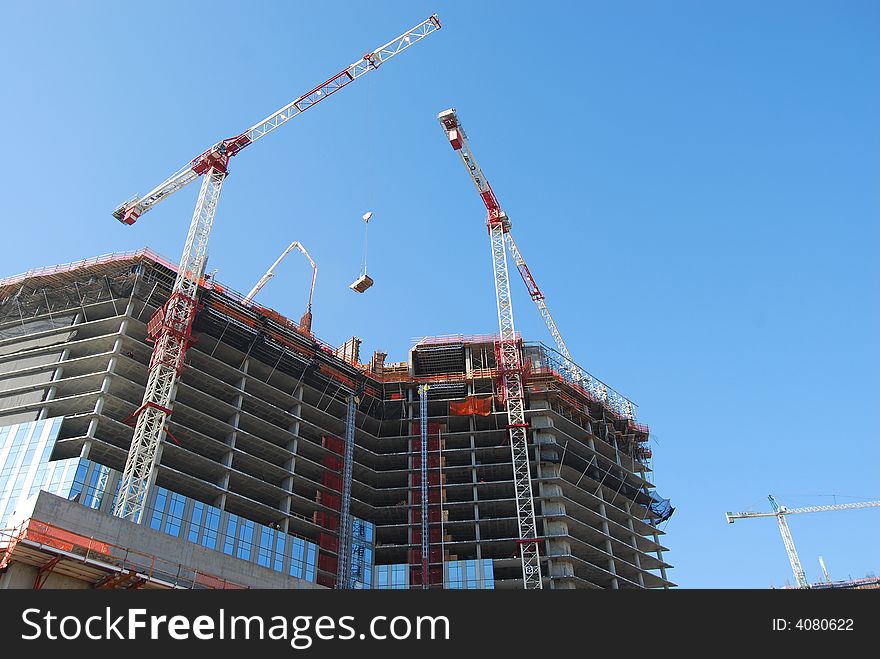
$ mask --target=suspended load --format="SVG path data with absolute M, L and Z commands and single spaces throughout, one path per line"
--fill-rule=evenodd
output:
M 359 277 L 350 285 L 351 289 L 358 293 L 363 293 L 372 286 L 374 282 L 372 278 L 367 275 L 367 242 L 369 221 L 373 215 L 371 210 L 362 216 L 365 228 L 364 255 Z

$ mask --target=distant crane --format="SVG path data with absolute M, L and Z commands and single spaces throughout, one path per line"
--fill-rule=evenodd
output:
M 727 521 L 732 524 L 737 519 L 745 519 L 763 517 L 776 517 L 797 585 L 801 588 L 810 588 L 798 555 L 796 551 L 793 539 L 785 517 L 792 514 L 823 512 L 880 507 L 880 500 L 842 504 L 813 506 L 797 508 L 789 508 L 779 505 L 772 495 L 767 495 L 773 508 L 773 512 L 743 512 L 735 513 L 729 512 L 725 514 Z
M 831 583 L 831 578 L 828 570 L 825 564 L 823 557 L 820 555 L 818 558 L 825 582 L 827 583 Z
M 198 289 L 203 280 L 208 251 L 207 247 L 223 183 L 227 177 L 230 158 L 308 109 L 439 29 L 441 25 L 437 15 L 432 16 L 374 51 L 368 53 L 346 68 L 238 135 L 221 141 L 189 162 L 158 186 L 142 196 L 126 201 L 113 212 L 114 217 L 129 226 L 154 206 L 202 176 L 202 184 L 187 236 L 176 278 L 169 299 L 148 322 L 148 337 L 155 342 L 142 404 L 129 418 L 136 419 L 134 433 L 120 483 L 119 494 L 114 509 L 115 516 L 138 522 L 154 477 L 160 443 L 166 431 L 166 421 L 171 412 L 174 387 L 184 365 L 185 354 L 191 341 L 192 327 L 198 304 Z M 208 108 L 215 108 L 217 103 L 213 93 L 206 101 Z M 207 67 L 222 68 L 222 61 L 208 61 Z
M 312 314 L 312 305 L 317 272 L 317 267 L 315 262 L 301 243 L 294 241 L 288 246 L 270 267 L 244 299 L 244 304 L 249 304 L 255 296 L 265 285 L 268 281 L 274 277 L 274 270 L 280 263 L 293 249 L 297 249 L 302 253 L 312 266 L 312 276 L 307 309 L 300 321 L 300 326 L 308 332 L 311 332 Z

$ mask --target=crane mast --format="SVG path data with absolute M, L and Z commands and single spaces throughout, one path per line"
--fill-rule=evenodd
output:
M 542 581 L 539 548 L 532 490 L 524 404 L 523 365 L 515 329 L 506 254 L 506 236 L 509 232 L 510 224 L 493 191 L 474 158 L 454 107 L 440 113 L 438 118 L 453 148 L 462 159 L 487 209 L 488 215 L 487 221 L 490 240 L 500 337 L 496 343 L 496 365 L 500 376 L 501 394 L 505 400 L 511 449 L 524 589 L 542 589 Z
M 809 588 L 805 573 L 796 550 L 793 538 L 785 517 L 784 507 L 777 511 L 777 519 L 779 528 L 796 583 L 799 588 Z M 771 495 L 770 499 L 775 506 L 776 504 Z
M 788 558 L 798 587 L 803 588 L 810 588 L 796 550 L 791 532 L 786 519 L 787 515 L 824 512 L 880 507 L 880 500 L 830 505 L 813 506 L 796 508 L 788 508 L 779 504 L 771 494 L 767 496 L 773 508 L 773 512 L 727 512 L 725 516 L 728 522 L 732 524 L 737 519 L 747 519 L 769 517 L 776 517 Z
M 416 26 L 364 56 L 332 77 L 233 138 L 223 140 L 204 152 L 148 193 L 124 203 L 113 212 L 114 217 L 129 226 L 154 206 L 201 176 L 202 184 L 170 297 L 148 323 L 148 337 L 155 341 L 143 402 L 130 418 L 135 420 L 135 428 L 113 513 L 117 516 L 138 522 L 155 475 L 155 466 L 160 456 L 160 446 L 171 409 L 175 385 L 184 365 L 186 351 L 191 341 L 192 326 L 198 306 L 198 288 L 206 266 L 209 239 L 223 183 L 228 173 L 229 159 L 251 144 L 264 137 L 303 112 L 439 29 L 441 24 L 435 14 Z

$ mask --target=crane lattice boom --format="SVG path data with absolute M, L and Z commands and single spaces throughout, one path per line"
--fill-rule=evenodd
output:
M 458 120 L 455 110 L 451 109 L 441 114 L 441 122 L 450 126 L 446 131 L 452 147 L 458 152 L 469 172 L 472 180 L 487 209 L 490 220 L 497 219 L 501 224 L 507 249 L 510 254 L 531 298 L 535 304 L 560 354 L 564 359 L 563 367 L 574 382 L 579 384 L 597 399 L 607 404 L 628 419 L 635 420 L 635 409 L 632 403 L 618 394 L 609 391 L 606 385 L 579 367 L 573 359 L 550 311 L 544 295 L 527 265 L 513 237 L 509 219 L 503 211 L 492 188 L 469 149 L 466 133 Z
M 364 56 L 310 91 L 305 93 L 236 136 L 221 141 L 192 160 L 159 185 L 144 195 L 125 202 L 113 212 L 114 217 L 127 224 L 134 224 L 138 218 L 160 202 L 186 186 L 211 169 L 226 170 L 230 158 L 295 117 L 341 89 L 358 78 L 377 68 L 383 63 L 442 27 L 436 14 L 426 20 Z
M 743 519 L 763 517 L 775 517 L 779 515 L 785 515 L 834 511 L 880 507 L 880 500 L 876 501 L 870 501 L 830 505 L 811 506 L 796 508 L 781 507 L 777 512 L 741 512 L 735 513 L 729 512 L 725 514 L 730 524 L 736 519 Z
M 155 341 L 142 405 L 128 418 L 137 421 L 120 483 L 119 494 L 114 509 L 114 515 L 139 522 L 161 455 L 161 443 L 171 409 L 175 385 L 183 367 L 198 303 L 198 289 L 207 263 L 208 243 L 223 183 L 227 175 L 229 158 L 301 113 L 440 28 L 440 23 L 435 14 L 395 39 L 367 54 L 350 66 L 235 137 L 220 142 L 197 157 L 160 185 L 145 195 L 125 203 L 114 211 L 113 216 L 129 226 L 156 204 L 202 175 L 202 184 L 171 295 L 163 308 L 159 309 L 148 323 L 148 338 Z

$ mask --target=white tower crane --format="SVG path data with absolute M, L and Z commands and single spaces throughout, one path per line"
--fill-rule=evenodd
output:
M 529 456 L 524 406 L 523 364 L 515 330 L 505 246 L 510 224 L 493 191 L 474 158 L 456 112 L 454 108 L 439 113 L 438 118 L 453 148 L 461 157 L 488 211 L 488 223 L 499 326 L 499 339 L 496 344 L 496 367 L 500 375 L 501 393 L 506 402 L 511 450 L 519 532 L 519 539 L 524 589 L 542 589 L 542 580 L 537 531 L 532 492 Z
M 223 183 L 227 175 L 230 158 L 308 109 L 439 29 L 441 24 L 436 14 L 389 42 L 369 53 L 324 82 L 236 136 L 221 141 L 185 165 L 165 181 L 144 195 L 123 203 L 112 215 L 129 226 L 155 205 L 202 176 L 202 184 L 169 300 L 148 323 L 148 336 L 155 341 L 143 402 L 130 418 L 136 418 L 134 434 L 124 469 L 114 510 L 114 515 L 138 522 L 145 504 L 147 492 L 155 476 L 155 467 L 167 419 L 171 412 L 174 387 L 183 367 L 186 350 L 191 341 L 191 330 L 198 303 L 197 297 L 207 258 L 207 247 Z
M 745 519 L 765 517 L 776 517 L 797 585 L 801 588 L 810 588 L 794 544 L 792 536 L 785 517 L 792 514 L 823 512 L 880 507 L 880 500 L 831 505 L 825 505 L 796 508 L 789 508 L 779 505 L 772 495 L 767 495 L 773 508 L 773 512 L 729 512 L 725 514 L 727 521 L 732 524 L 737 519 Z

